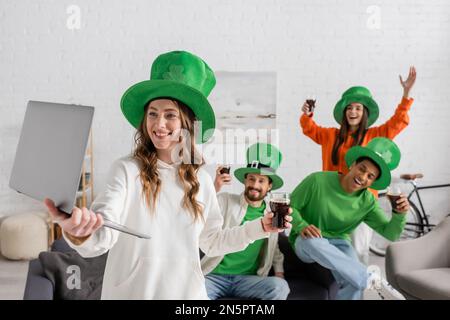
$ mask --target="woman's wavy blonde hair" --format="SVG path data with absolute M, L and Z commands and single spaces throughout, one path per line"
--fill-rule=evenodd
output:
M 184 196 L 182 202 L 182 207 L 188 210 L 192 215 L 195 221 L 200 218 L 204 221 L 203 212 L 203 207 L 196 199 L 200 185 L 197 176 L 198 169 L 205 163 L 203 159 L 196 150 L 195 146 L 194 129 L 195 115 L 186 105 L 179 101 L 171 99 L 179 108 L 182 133 L 179 138 L 181 147 L 178 155 L 182 161 L 178 168 L 178 174 L 184 190 Z M 135 147 L 133 155 L 140 165 L 140 179 L 143 187 L 142 194 L 151 213 L 153 214 L 155 210 L 157 198 L 161 188 L 161 182 L 157 168 L 157 156 L 156 149 L 148 133 L 146 124 L 150 102 L 145 107 L 144 117 L 142 122 L 135 134 Z

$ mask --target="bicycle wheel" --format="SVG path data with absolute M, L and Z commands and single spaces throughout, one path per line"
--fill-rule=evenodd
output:
M 410 208 L 407 214 L 406 219 L 406 223 L 404 229 L 402 233 L 397 241 L 412 239 L 420 237 L 423 233 L 423 223 L 422 218 L 416 206 L 413 202 L 410 202 Z M 383 237 L 376 232 L 374 232 L 371 240 L 369 248 L 371 252 L 377 255 L 381 256 L 385 256 L 387 248 L 391 241 Z M 391 218 L 392 214 L 392 208 L 389 199 L 384 195 L 380 195 L 379 202 L 380 207 L 386 212 L 387 217 Z

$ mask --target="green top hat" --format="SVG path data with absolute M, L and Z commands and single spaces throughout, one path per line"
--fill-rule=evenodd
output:
M 123 95 L 121 99 L 121 109 L 127 120 L 137 129 L 144 118 L 144 108 L 151 101 L 158 98 L 171 98 L 182 102 L 192 110 L 198 120 L 201 121 L 201 135 L 196 142 L 201 143 L 206 142 L 213 134 L 215 126 L 215 114 L 207 98 L 216 83 L 215 77 L 213 72 L 207 64 L 200 58 L 188 52 L 182 51 L 172 51 L 158 56 L 153 63 L 151 69 L 150 80 L 146 80 L 135 84 L 128 89 Z
M 268 176 L 272 182 L 272 190 L 280 189 L 283 185 L 283 179 L 277 175 L 276 172 L 281 162 L 282 158 L 281 152 L 277 148 L 270 144 L 264 143 L 257 143 L 250 146 L 247 150 L 247 167 L 236 169 L 234 172 L 235 177 L 242 183 L 244 183 L 246 174 L 254 173 Z
M 356 86 L 348 89 L 343 93 L 341 99 L 337 103 L 334 109 L 334 118 L 340 125 L 344 116 L 344 112 L 347 106 L 352 103 L 360 103 L 366 107 L 368 111 L 368 127 L 370 127 L 377 119 L 379 115 L 379 109 L 377 103 L 374 101 L 370 92 L 367 88 L 360 86 Z
M 371 140 L 365 147 L 357 146 L 352 147 L 345 155 L 345 160 L 348 167 L 349 167 L 358 159 L 362 157 L 367 157 L 374 161 L 380 167 L 380 175 L 373 183 L 370 188 L 378 190 L 382 190 L 389 186 L 391 179 L 391 175 L 390 171 L 395 169 L 399 164 L 401 157 L 401 153 L 397 145 L 392 140 L 385 138 L 379 137 Z

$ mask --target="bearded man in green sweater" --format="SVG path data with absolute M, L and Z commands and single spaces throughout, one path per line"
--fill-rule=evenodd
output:
M 330 270 L 338 283 L 339 289 L 336 298 L 345 300 L 352 299 L 361 299 L 363 291 L 367 289 L 376 290 L 383 299 L 405 299 L 402 295 L 388 284 L 386 280 L 372 267 L 368 268 L 360 263 L 351 244 L 351 234 L 359 224 L 363 222 L 380 234 L 391 241 L 397 240 L 403 230 L 406 220 L 405 216 L 409 208 L 409 203 L 404 194 L 400 197 L 390 219 L 386 215 L 371 192 L 367 188 L 382 190 L 389 186 L 391 179 L 390 171 L 398 166 L 400 159 L 400 151 L 394 142 L 386 138 L 375 138 L 364 147 L 358 146 L 353 147 L 347 152 L 345 159 L 350 170 L 346 175 L 335 172 L 316 172 L 305 178 L 296 188 L 291 195 L 291 206 L 293 210 L 292 228 L 289 237 L 290 242 L 298 257 L 305 263 L 311 263 L 315 262 Z

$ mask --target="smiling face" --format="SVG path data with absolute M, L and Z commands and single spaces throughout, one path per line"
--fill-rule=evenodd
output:
M 247 174 L 244 182 L 245 188 L 245 195 L 248 200 L 253 201 L 258 201 L 262 200 L 271 189 L 272 188 L 272 184 L 267 176 L 256 174 L 250 173 Z
M 380 171 L 377 165 L 368 159 L 364 159 L 361 161 L 357 160 L 350 168 L 350 171 L 343 177 L 342 182 L 343 189 L 350 193 L 351 193 L 370 187 L 373 183 L 380 175 Z
M 359 126 L 361 122 L 363 116 L 364 110 L 364 106 L 360 103 L 352 103 L 346 107 L 345 112 L 345 116 L 348 123 L 351 128 L 355 128 Z
M 158 99 L 150 102 L 147 109 L 146 118 L 146 128 L 149 136 L 157 151 L 171 152 L 174 147 L 179 143 L 180 129 L 182 128 L 182 124 L 180 112 L 180 109 L 176 102 L 168 99 Z

